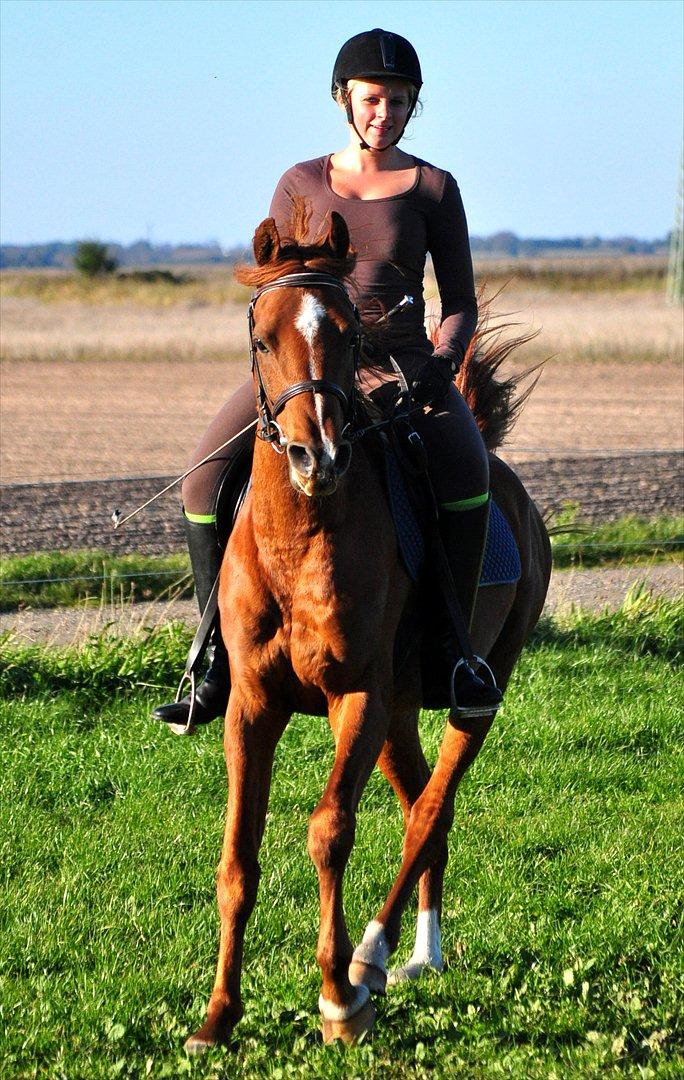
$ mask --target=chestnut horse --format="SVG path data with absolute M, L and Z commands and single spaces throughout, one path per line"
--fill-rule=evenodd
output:
M 427 966 L 441 970 L 440 921 L 443 876 L 456 787 L 482 745 L 493 718 L 460 721 L 449 715 L 437 761 L 432 774 L 421 749 L 418 728 L 421 688 L 418 646 L 397 675 L 392 654 L 400 619 L 414 588 L 402 566 L 382 477 L 363 437 L 351 444 L 360 325 L 343 282 L 354 266 L 346 223 L 333 212 L 327 234 L 312 245 L 304 242 L 305 214 L 293 230 L 294 239 L 282 242 L 272 218 L 261 223 L 254 237 L 255 267 L 241 269 L 238 279 L 257 288 L 250 309 L 250 334 L 261 438 L 256 439 L 251 486 L 231 534 L 219 597 L 221 626 L 230 659 L 231 687 L 224 736 L 229 790 L 224 842 L 217 877 L 221 932 L 217 974 L 204 1025 L 185 1043 L 190 1052 L 228 1041 L 242 1013 L 240 986 L 244 937 L 260 877 L 258 854 L 264 829 L 275 748 L 293 712 L 328 716 L 336 745 L 333 770 L 308 826 L 308 850 L 319 874 L 320 927 L 317 954 L 323 982 L 319 1002 L 324 1040 L 354 1041 L 373 1026 L 372 994 L 386 990 L 388 958 L 398 945 L 401 916 L 416 884 L 420 894 L 414 956 L 389 979 L 414 978 Z M 501 688 L 506 686 L 517 659 L 542 610 L 550 573 L 550 547 L 540 516 L 520 482 L 501 461 L 491 457 L 492 491 L 511 525 L 521 555 L 522 575 L 517 584 L 487 587 L 479 592 L 473 629 L 474 651 L 487 659 Z M 357 806 L 376 762 L 394 788 L 405 815 L 405 836 L 401 866 L 390 894 L 355 951 L 346 929 L 342 898 L 343 877 L 354 840 Z M 474 412 L 496 385 L 485 363 L 463 388 Z

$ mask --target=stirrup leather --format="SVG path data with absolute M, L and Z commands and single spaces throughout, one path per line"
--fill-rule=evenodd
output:
M 493 671 L 484 659 L 473 653 L 473 659 L 479 667 L 476 672 L 468 660 L 463 657 L 458 660 L 453 669 L 450 682 L 450 691 L 451 709 L 457 717 L 466 719 L 481 716 L 494 716 L 500 706 L 502 698 Z M 499 693 L 499 701 L 484 707 L 475 705 L 469 706 L 459 705 L 456 699 L 456 690 L 455 686 L 457 673 L 461 667 L 467 668 L 475 677 L 482 678 L 483 674 L 487 676 L 487 680 L 483 679 L 485 685 L 489 684 L 489 688 L 495 690 Z

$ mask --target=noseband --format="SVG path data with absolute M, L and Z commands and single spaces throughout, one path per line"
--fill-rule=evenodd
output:
M 333 395 L 342 405 L 345 431 L 354 420 L 355 406 L 355 389 L 349 397 L 338 384 L 329 380 L 317 379 L 299 381 L 287 387 L 272 403 L 267 393 L 260 366 L 254 336 L 254 308 L 259 298 L 266 293 L 276 289 L 288 287 L 332 287 L 342 291 L 352 307 L 358 325 L 358 314 L 342 281 L 332 275 L 321 272 L 301 272 L 282 276 L 264 285 L 253 294 L 248 310 L 248 325 L 251 366 L 257 381 L 259 420 L 257 430 L 258 437 L 270 443 L 277 452 L 282 452 L 287 442 L 282 430 L 275 420 L 287 402 L 300 394 L 308 392 Z M 354 376 L 357 372 L 360 350 L 361 336 L 360 331 L 354 336 L 352 357 Z

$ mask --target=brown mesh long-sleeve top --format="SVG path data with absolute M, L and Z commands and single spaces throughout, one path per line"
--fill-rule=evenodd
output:
M 427 252 L 431 254 L 441 302 L 442 316 L 436 353 L 459 364 L 477 325 L 477 313 L 472 264 L 465 213 L 456 180 L 448 173 L 416 157 L 417 175 L 412 188 L 398 195 L 367 200 L 342 197 L 332 190 L 328 174 L 330 157 L 326 156 L 295 165 L 283 175 L 274 193 L 270 212 L 280 230 L 285 230 L 291 211 L 291 195 L 305 196 L 312 206 L 311 235 L 316 235 L 329 211 L 336 210 L 345 218 L 357 256 L 355 274 L 356 302 L 363 315 L 379 316 L 399 302 L 406 293 L 414 297 L 414 304 L 389 322 L 387 344 L 398 361 L 404 356 L 433 352 L 424 327 L 423 279 Z

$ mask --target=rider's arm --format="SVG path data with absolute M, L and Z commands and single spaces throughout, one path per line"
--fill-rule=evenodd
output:
M 428 249 L 431 254 L 441 302 L 442 315 L 435 354 L 459 366 L 477 326 L 477 305 L 467 223 L 459 189 L 453 177 L 447 173 L 443 194 L 428 221 Z

